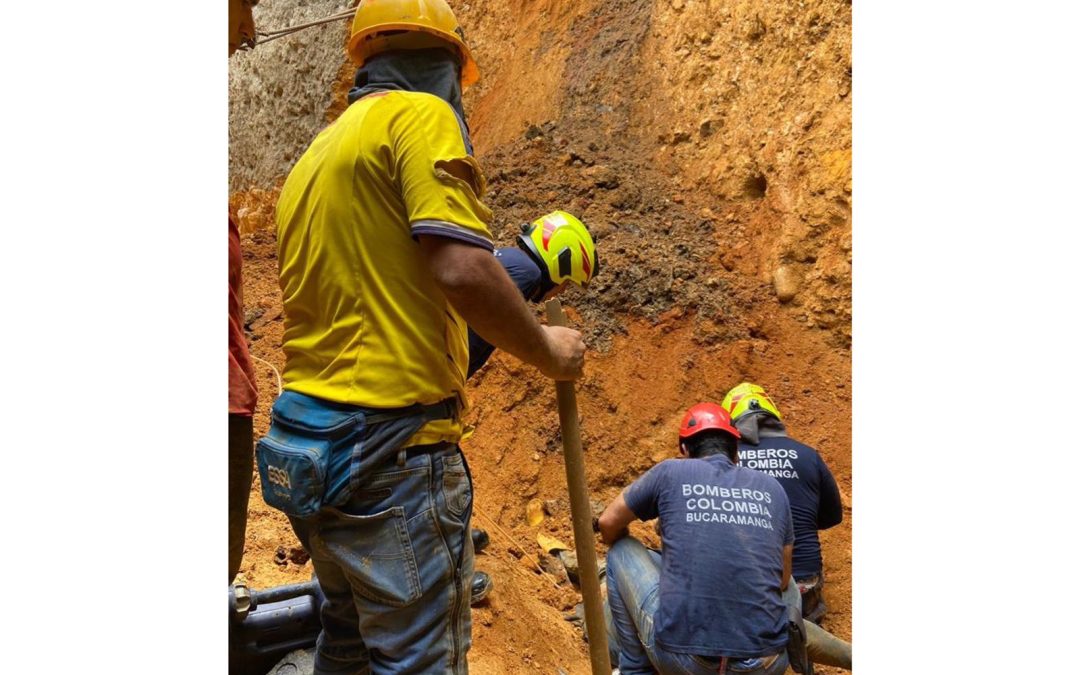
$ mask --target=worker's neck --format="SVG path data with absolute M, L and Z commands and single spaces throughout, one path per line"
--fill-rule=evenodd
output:
M 767 438 L 783 437 L 787 435 L 786 428 L 783 423 L 771 416 L 762 414 L 745 416 L 735 422 L 743 441 L 756 446 L 762 439 Z
M 438 48 L 388 52 L 374 56 L 355 72 L 354 85 L 347 98 L 350 104 L 366 95 L 377 91 L 398 90 L 430 93 L 448 102 L 465 124 L 465 117 L 461 102 L 460 69 L 455 56 L 449 50 Z

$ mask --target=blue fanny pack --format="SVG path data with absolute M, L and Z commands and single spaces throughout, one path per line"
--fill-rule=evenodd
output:
M 395 409 L 375 409 L 339 404 L 294 392 L 285 392 L 274 402 L 270 431 L 256 444 L 256 456 L 264 502 L 290 516 L 304 518 L 312 517 L 324 506 L 339 506 L 345 503 L 368 471 L 391 458 L 396 450 L 428 421 L 455 417 L 457 413 L 456 399 L 447 399 L 437 404 L 426 406 L 418 405 Z

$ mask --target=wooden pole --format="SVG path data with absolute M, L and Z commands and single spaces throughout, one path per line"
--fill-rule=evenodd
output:
M 557 397 L 574 536 L 574 541 L 585 608 L 585 621 L 588 633 L 590 657 L 593 675 L 610 675 L 611 671 L 607 635 L 601 598 L 593 532 L 591 506 L 589 502 L 574 383 L 569 381 L 555 381 Z M 549 325 L 566 327 L 566 319 L 559 300 L 549 300 L 546 305 Z

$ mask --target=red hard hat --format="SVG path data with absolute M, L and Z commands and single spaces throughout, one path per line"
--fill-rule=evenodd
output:
M 741 437 L 739 431 L 732 425 L 729 413 L 719 405 L 714 403 L 703 402 L 695 405 L 686 412 L 681 424 L 679 434 L 680 440 L 685 440 L 703 431 L 712 430 L 718 430 L 730 434 L 737 439 Z

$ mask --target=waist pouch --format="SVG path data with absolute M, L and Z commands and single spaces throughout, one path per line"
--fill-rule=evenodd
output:
M 457 415 L 457 399 L 450 398 L 433 405 L 417 405 L 395 409 L 373 409 L 334 403 L 294 392 L 284 392 L 272 407 L 270 431 L 256 443 L 256 456 L 264 502 L 292 517 L 305 518 L 313 516 L 324 506 L 342 506 L 368 472 L 391 459 L 399 447 L 429 421 L 452 418 Z
M 801 610 L 793 606 L 787 605 L 788 617 L 788 637 L 787 652 L 791 669 L 795 672 L 804 675 L 813 675 L 813 664 L 808 657 L 806 649 L 806 631 Z

